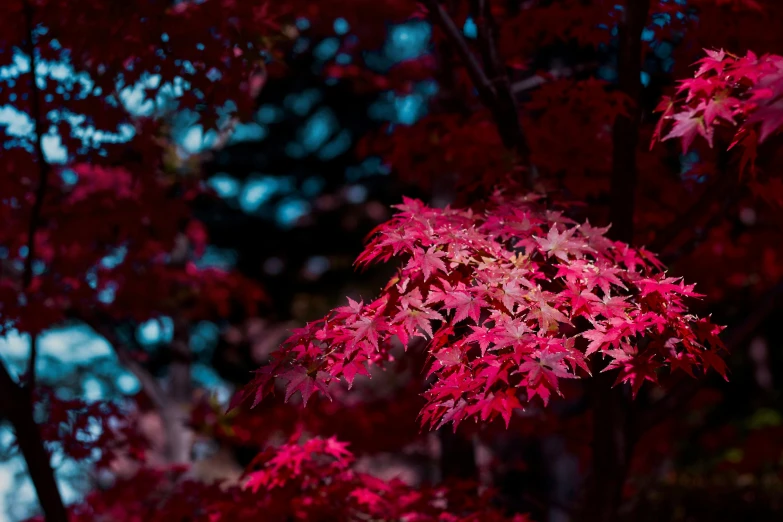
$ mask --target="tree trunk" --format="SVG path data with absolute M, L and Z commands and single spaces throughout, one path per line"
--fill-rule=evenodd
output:
M 609 234 L 612 239 L 632 244 L 634 232 L 635 195 L 637 183 L 637 150 L 639 141 L 642 49 L 641 34 L 646 24 L 651 0 L 627 0 L 618 29 L 618 89 L 630 98 L 628 116 L 618 116 L 613 128 L 613 158 L 610 200 L 610 219 L 612 226 Z M 613 522 L 617 520 L 624 485 L 635 440 L 629 399 L 623 387 L 614 387 L 615 372 L 600 374 L 604 364 L 596 359 L 590 393 L 593 416 L 593 454 L 591 479 L 586 491 L 584 520 L 599 522 Z
M 612 387 L 615 377 L 613 373 L 596 375 L 592 380 L 591 399 L 593 407 L 593 417 L 592 470 L 586 494 L 585 510 L 583 519 L 590 522 L 613 522 L 617 520 L 625 481 L 636 438 L 634 433 L 629 401 L 624 386 Z
M 54 472 L 51 466 L 50 456 L 45 447 L 39 430 L 33 416 L 33 409 L 30 392 L 20 387 L 12 378 L 5 367 L 0 362 L 0 406 L 2 410 L 2 415 L 12 424 L 18 445 L 25 461 L 41 507 L 45 516 L 46 522 L 68 522 L 67 512 L 56 483 Z
M 440 462 L 441 480 L 452 478 L 475 480 L 478 476 L 478 469 L 476 464 L 474 444 L 472 440 L 452 431 L 451 426 L 447 426 L 439 430 L 440 450 Z
M 30 408 L 25 408 L 26 412 L 20 408 L 18 413 L 14 414 L 11 420 L 14 426 L 18 445 L 25 460 L 37 494 L 39 502 L 44 513 L 47 522 L 68 522 L 67 513 L 57 486 L 53 470 L 51 466 L 49 453 L 45 449 L 38 427 L 34 421 Z

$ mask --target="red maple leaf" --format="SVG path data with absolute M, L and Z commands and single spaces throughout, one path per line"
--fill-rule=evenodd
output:
M 319 371 L 312 375 L 303 367 L 297 366 L 284 373 L 280 374 L 280 378 L 289 381 L 286 388 L 285 399 L 286 403 L 297 391 L 301 394 L 303 405 L 306 406 L 308 400 L 313 393 L 318 390 L 325 394 L 331 401 L 331 397 L 328 392 L 327 384 L 330 377 L 327 373 Z
M 706 126 L 703 114 L 697 109 L 689 109 L 684 112 L 674 115 L 675 124 L 671 130 L 662 140 L 666 140 L 678 137 L 682 138 L 682 149 L 684 154 L 687 153 L 696 136 L 700 135 L 706 139 L 710 147 L 712 147 L 714 130 L 710 127 Z

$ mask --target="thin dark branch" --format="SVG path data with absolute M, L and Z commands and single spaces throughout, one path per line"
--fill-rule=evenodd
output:
M 42 141 L 43 135 L 42 116 L 40 94 L 37 83 L 37 64 L 35 36 L 34 11 L 30 3 L 26 1 L 24 10 L 26 29 L 26 37 L 25 50 L 30 59 L 31 79 L 31 117 L 34 123 L 36 157 L 39 171 L 38 183 L 28 225 L 27 238 L 27 253 L 23 269 L 22 284 L 25 290 L 30 288 L 33 277 L 33 268 L 36 251 L 36 234 L 40 226 L 41 218 L 46 192 L 50 167 L 45 158 Z M 31 394 L 36 383 L 37 335 L 33 334 L 31 338 L 31 349 L 27 375 L 27 387 Z
M 30 338 L 30 354 L 28 362 L 28 366 L 26 374 L 27 377 L 26 388 L 28 392 L 31 396 L 35 389 L 36 383 L 36 365 L 38 350 L 38 335 L 34 333 Z
M 715 173 L 713 177 L 695 201 L 665 228 L 657 232 L 654 240 L 649 246 L 650 250 L 658 254 L 662 262 L 668 265 L 688 255 L 704 241 L 711 230 L 722 223 L 731 207 L 738 202 L 745 193 L 742 187 L 738 187 L 735 179 L 729 171 L 730 154 L 725 145 L 718 145 Z
M 457 79 L 455 66 L 458 60 L 455 49 L 450 40 L 442 40 L 435 48 L 435 53 L 437 54 L 439 66 L 437 69 L 437 80 L 441 88 L 441 94 L 437 99 L 436 103 L 448 112 L 453 112 L 468 116 L 472 112 L 467 102 L 458 95 L 457 88 L 458 83 Z M 431 15 L 433 25 L 437 23 L 433 15 Z
M 710 208 L 726 194 L 728 186 L 727 181 L 724 176 L 721 176 L 711 182 L 693 204 L 684 212 L 672 221 L 670 225 L 656 233 L 654 241 L 647 247 L 653 252 L 661 254 L 675 242 L 683 232 L 694 227 L 703 216 L 709 212 Z
M 32 6 L 27 2 L 24 9 L 27 34 L 25 50 L 30 58 L 31 76 L 31 117 L 34 123 L 35 138 L 36 142 L 35 147 L 39 173 L 39 178 L 34 201 L 28 226 L 27 243 L 27 256 L 25 260 L 23 275 L 23 287 L 28 288 L 32 282 L 33 272 L 33 265 L 35 258 L 35 237 L 40 224 L 49 175 L 50 167 L 46 160 L 43 150 L 42 142 L 43 134 L 42 113 L 40 103 L 40 92 L 37 85 L 37 62 L 34 35 L 35 28 L 33 18 L 34 14 Z
M 503 68 L 497 53 L 495 43 L 497 31 L 491 11 L 491 7 L 490 0 L 471 0 L 471 6 L 475 23 L 477 24 L 478 42 L 484 65 L 484 69 L 487 73 L 492 81 L 504 74 Z
M 540 86 L 548 82 L 564 78 L 568 78 L 573 76 L 577 73 L 595 70 L 599 68 L 601 64 L 598 62 L 588 62 L 571 67 L 553 68 L 547 73 L 536 74 L 524 79 L 511 84 L 511 91 L 515 96 Z
M 738 189 L 735 179 L 729 174 L 729 154 L 724 146 L 718 146 L 718 151 L 715 176 L 692 205 L 668 226 L 656 234 L 656 238 L 650 246 L 651 251 L 658 253 L 664 263 L 670 263 L 686 255 L 698 246 L 710 230 L 722 222 L 728 209 L 744 194 Z M 677 246 L 679 243 L 680 247 L 667 254 L 667 250 Z M 684 241 L 681 245 L 677 240 L 682 238 L 685 233 Z M 708 217 L 704 223 L 704 216 Z
M 497 47 L 498 29 L 497 23 L 492 12 L 490 0 L 471 0 L 476 20 L 478 31 L 478 40 L 486 73 L 492 83 L 495 94 L 495 103 L 490 107 L 504 143 L 507 148 L 516 150 L 524 164 L 530 167 L 530 152 L 528 143 L 519 120 L 517 104 L 513 94 L 508 74 L 499 56 Z
M 484 72 L 480 64 L 470 49 L 463 35 L 450 16 L 437 0 L 423 0 L 436 24 L 440 26 L 462 60 L 483 104 L 488 107 L 494 106 L 496 102 L 496 94 L 493 85 Z
M 527 184 L 531 187 L 535 173 L 535 169 L 530 160 L 530 152 L 528 143 L 519 120 L 516 102 L 509 78 L 497 53 L 497 24 L 491 11 L 489 0 L 474 0 L 474 9 L 477 13 L 479 33 L 478 42 L 481 48 L 484 64 L 483 68 L 476 58 L 463 35 L 448 13 L 437 0 L 423 0 L 434 22 L 441 28 L 461 59 L 473 83 L 484 106 L 490 110 L 502 141 L 505 147 L 516 152 L 527 169 Z

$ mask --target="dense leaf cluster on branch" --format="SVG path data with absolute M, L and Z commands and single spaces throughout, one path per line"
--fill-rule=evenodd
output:
M 692 287 L 666 275 L 652 253 L 605 238 L 606 230 L 575 222 L 558 211 L 549 210 L 534 196 L 510 197 L 499 192 L 484 211 L 430 208 L 415 200 L 406 200 L 393 219 L 378 228 L 357 262 L 360 266 L 397 257 L 405 263 L 378 299 L 367 304 L 354 301 L 295 332 L 269 366 L 263 368 L 249 390 L 259 402 L 277 377 L 287 381 L 286 400 L 299 391 L 304 403 L 317 389 L 326 393 L 330 381 L 341 378 L 351 385 L 357 373 L 368 375 L 367 366 L 388 361 L 394 336 L 406 347 L 414 337 L 425 337 L 431 359 L 428 374 L 436 379 L 425 395 L 428 400 L 421 419 L 432 428 L 474 417 L 483 421 L 502 415 L 507 424 L 514 410 L 537 395 L 547 404 L 551 393 L 559 393 L 559 380 L 591 374 L 586 358 L 597 352 L 609 357 L 610 363 L 600 371 L 619 369 L 617 382 L 631 382 L 635 394 L 645 380 L 656 381 L 657 370 L 665 364 L 692 374 L 695 367 L 714 368 L 725 375 L 717 326 L 688 314 L 682 298 L 696 296 Z

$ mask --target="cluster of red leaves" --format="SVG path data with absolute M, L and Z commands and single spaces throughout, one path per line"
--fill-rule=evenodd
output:
M 73 522 L 113 522 L 190 520 L 210 522 L 246 520 L 283 521 L 353 521 L 377 519 L 404 522 L 498 522 L 505 521 L 522 522 L 530 520 L 524 515 L 505 516 L 490 506 L 489 493 L 468 495 L 465 488 L 426 487 L 415 489 L 398 480 L 385 481 L 352 469 L 354 458 L 346 445 L 333 438 L 298 441 L 300 435 L 295 435 L 288 443 L 261 453 L 253 463 L 253 468 L 261 468 L 248 473 L 242 483 L 203 483 L 190 479 L 178 469 L 162 470 L 145 469 L 129 479 L 119 481 L 106 490 L 91 493 L 84 502 L 70 509 Z
M 693 78 L 681 81 L 675 98 L 665 97 L 656 110 L 663 113 L 653 139 L 681 138 L 684 153 L 688 151 L 696 136 L 702 136 L 712 148 L 716 130 L 725 128 L 730 130 L 731 147 L 740 144 L 743 148 L 742 167 L 755 162 L 757 146 L 783 127 L 783 57 L 769 54 L 759 57 L 749 51 L 744 57 L 721 51 L 707 51 L 707 56 L 698 61 L 699 67 Z M 663 132 L 667 127 L 669 132 L 663 137 Z
M 77 164 L 69 168 L 78 178 L 73 185 L 63 182 L 63 176 L 52 177 L 35 236 L 35 256 L 32 283 L 27 289 L 21 286 L 26 263 L 30 206 L 5 206 L 8 227 L 0 236 L 10 253 L 5 261 L 9 266 L 0 280 L 0 308 L 5 326 L 28 332 L 37 332 L 70 316 L 89 317 L 98 309 L 118 319 L 144 320 L 162 313 L 181 312 L 194 319 L 225 317 L 236 304 L 252 314 L 263 295 L 259 287 L 239 274 L 213 268 L 201 268 L 194 263 L 203 253 L 207 237 L 200 223 L 191 218 L 187 199 L 175 197 L 183 187 L 154 172 L 136 172 L 97 165 Z M 33 196 L 21 183 L 8 180 L 25 199 Z
M 367 366 L 388 361 L 394 336 L 406 347 L 413 337 L 424 337 L 431 358 L 428 375 L 435 377 L 420 417 L 423 424 L 433 427 L 453 422 L 455 427 L 466 418 L 485 421 L 501 415 L 508 424 L 514 410 L 537 395 L 546 403 L 552 393 L 560 393 L 559 380 L 592 373 L 585 358 L 597 352 L 611 360 L 605 370 L 619 369 L 617 382 L 630 382 L 635 394 L 645 380 L 656 381 L 657 371 L 667 365 L 692 374 L 695 367 L 714 368 L 725 375 L 718 326 L 688 314 L 682 297 L 694 296 L 693 287 L 665 275 L 660 264 L 649 252 L 606 239 L 606 230 L 576 223 L 559 212 L 544 209 L 537 196 L 508 197 L 498 191 L 485 211 L 429 208 L 419 201 L 406 199 L 398 215 L 375 230 L 372 240 L 356 262 L 360 265 L 397 258 L 405 263 L 378 299 L 367 304 L 353 301 L 294 333 L 238 399 L 254 395 L 256 403 L 271 391 L 276 378 L 287 381 L 286 400 L 299 391 L 304 402 L 317 390 L 327 393 L 328 384 L 342 377 L 350 386 L 357 374 L 367 374 Z

